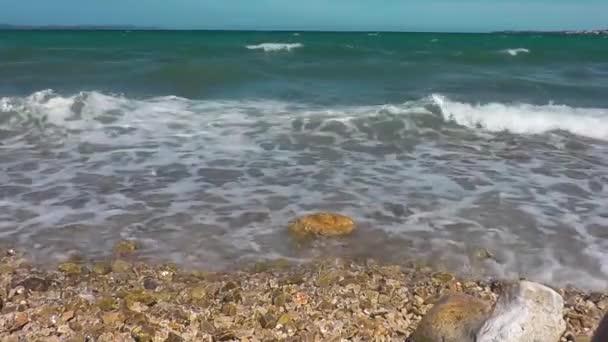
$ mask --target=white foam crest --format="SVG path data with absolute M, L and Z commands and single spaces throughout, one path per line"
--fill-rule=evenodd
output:
M 70 96 L 61 96 L 50 90 L 44 90 L 25 97 L 10 97 L 0 98 L 0 113 L 17 113 L 21 121 L 34 120 L 43 122 L 42 127 L 53 127 L 82 132 L 90 130 L 89 137 L 100 137 L 93 132 L 104 134 L 99 130 L 108 126 L 127 128 L 135 128 L 141 131 L 159 134 L 164 132 L 173 136 L 185 136 L 204 135 L 214 131 L 231 127 L 235 128 L 254 125 L 261 120 L 272 117 L 276 124 L 288 127 L 293 119 L 299 118 L 305 120 L 335 120 L 345 122 L 380 115 L 395 115 L 424 114 L 433 115 L 424 107 L 429 103 L 428 99 L 407 102 L 395 105 L 332 106 L 322 107 L 272 100 L 194 100 L 173 96 L 166 96 L 143 99 L 135 99 L 114 95 L 108 95 L 93 91 L 85 92 Z M 9 127 L 15 122 L 8 120 Z M 102 118 L 111 118 L 110 123 Z
M 453 101 L 446 97 L 436 94 L 424 99 L 396 104 L 360 106 L 340 106 L 318 107 L 272 100 L 227 101 L 217 100 L 191 100 L 174 96 L 165 96 L 146 99 L 132 99 L 121 96 L 106 95 L 98 92 L 85 92 L 70 96 L 59 96 L 49 89 L 21 98 L 0 98 L 0 113 L 17 113 L 20 120 L 36 120 L 51 126 L 80 131 L 94 131 L 108 125 L 101 117 L 111 117 L 113 127 L 136 128 L 147 134 L 165 132 L 171 135 L 204 135 L 216 130 L 251 126 L 267 117 L 283 118 L 274 123 L 288 125 L 293 118 L 350 121 L 385 114 L 403 116 L 406 122 L 408 117 L 419 115 L 434 115 L 429 111 L 428 104 L 439 106 L 443 121 L 452 121 L 462 126 L 494 132 L 506 131 L 516 134 L 539 134 L 560 130 L 581 136 L 608 141 L 608 108 L 579 108 L 560 105 L 505 104 L 499 103 L 476 104 Z M 16 119 L 9 116 L 8 120 L 3 120 L 3 125 L 12 125 Z M 183 129 L 174 129 L 170 127 L 183 127 Z
M 561 130 L 585 137 L 608 141 L 608 109 L 596 108 L 579 108 L 562 105 L 502 104 L 503 103 L 471 104 L 452 101 L 443 96 L 434 94 L 431 99 L 441 108 L 442 114 L 445 120 L 454 121 L 460 125 L 472 128 L 480 128 L 494 132 L 506 131 L 518 134 L 539 134 L 552 131 Z
M 530 53 L 530 50 L 525 48 L 515 48 L 511 49 L 506 49 L 499 51 L 502 53 L 507 54 L 512 56 L 516 56 L 519 54 L 526 53 Z
M 73 106 L 79 101 L 83 95 L 82 93 L 68 97 L 57 96 L 52 90 L 48 89 L 34 93 L 24 98 L 19 98 L 5 97 L 0 99 L 0 113 L 18 113 L 18 116 L 9 121 L 9 125 L 18 121 L 29 121 L 33 120 L 42 124 L 49 124 L 63 127 L 70 129 L 81 127 L 86 120 L 86 112 L 78 121 L 74 116 Z M 101 108 L 104 104 L 104 99 L 100 98 L 96 107 Z M 98 94 L 98 96 L 105 97 L 104 95 Z M 106 102 L 112 97 L 107 97 Z
M 299 43 L 263 43 L 255 45 L 247 45 L 246 48 L 250 50 L 264 50 L 265 52 L 286 51 L 290 51 L 294 49 L 303 47 L 303 44 Z

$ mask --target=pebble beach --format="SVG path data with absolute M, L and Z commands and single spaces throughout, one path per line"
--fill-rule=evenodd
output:
M 292 264 L 283 260 L 244 265 L 227 272 L 208 272 L 182 268 L 168 264 L 154 264 L 138 261 L 136 243 L 124 241 L 116 246 L 110 259 L 98 261 L 73 260 L 58 265 L 56 269 L 40 268 L 27 262 L 27 254 L 7 248 L 1 251 L 0 272 L 0 341 L 98 341 L 338 341 L 406 341 L 437 300 L 447 294 L 468 294 L 491 304 L 495 303 L 505 285 L 514 279 L 461 279 L 451 274 L 413 263 L 399 266 L 379 263 L 373 260 L 351 260 L 339 259 L 317 260 L 304 264 Z M 568 327 L 561 341 L 588 341 L 608 305 L 608 293 L 587 292 L 573 288 L 556 289 L 564 299 L 565 306 L 563 314 Z

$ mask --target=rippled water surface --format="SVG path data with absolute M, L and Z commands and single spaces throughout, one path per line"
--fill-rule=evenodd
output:
M 457 272 L 505 276 L 522 275 L 556 284 L 570 283 L 589 288 L 604 288 L 608 277 L 608 105 L 608 53 L 606 39 L 582 37 L 471 35 L 341 34 L 184 33 L 4 32 L 0 37 L 0 149 L 0 240 L 25 247 L 41 260 L 56 260 L 76 251 L 92 257 L 105 255 L 118 239 L 137 239 L 143 243 L 143 255 L 153 259 L 221 268 L 240 261 L 285 257 L 300 260 L 323 255 L 373 257 L 398 262 L 409 259 L 424 260 Z M 294 216 L 317 211 L 336 211 L 353 216 L 361 228 L 349 238 L 298 245 L 287 234 L 286 225 Z M 495 253 L 495 260 L 479 261 L 474 257 L 480 247 Z M 573 46 L 566 52 L 557 47 Z

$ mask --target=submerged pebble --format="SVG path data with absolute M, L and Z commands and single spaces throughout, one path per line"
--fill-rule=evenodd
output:
M 343 215 L 332 213 L 319 213 L 299 217 L 289 225 L 289 229 L 292 233 L 298 236 L 340 236 L 350 234 L 355 228 L 355 222 L 349 217 Z

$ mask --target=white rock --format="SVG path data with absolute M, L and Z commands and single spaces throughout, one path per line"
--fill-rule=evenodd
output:
M 491 315 L 479 331 L 476 342 L 558 342 L 566 329 L 566 323 L 563 318 L 563 310 L 564 304 L 563 299 L 557 292 L 543 285 L 527 281 L 521 281 L 508 287 L 500 297 Z

